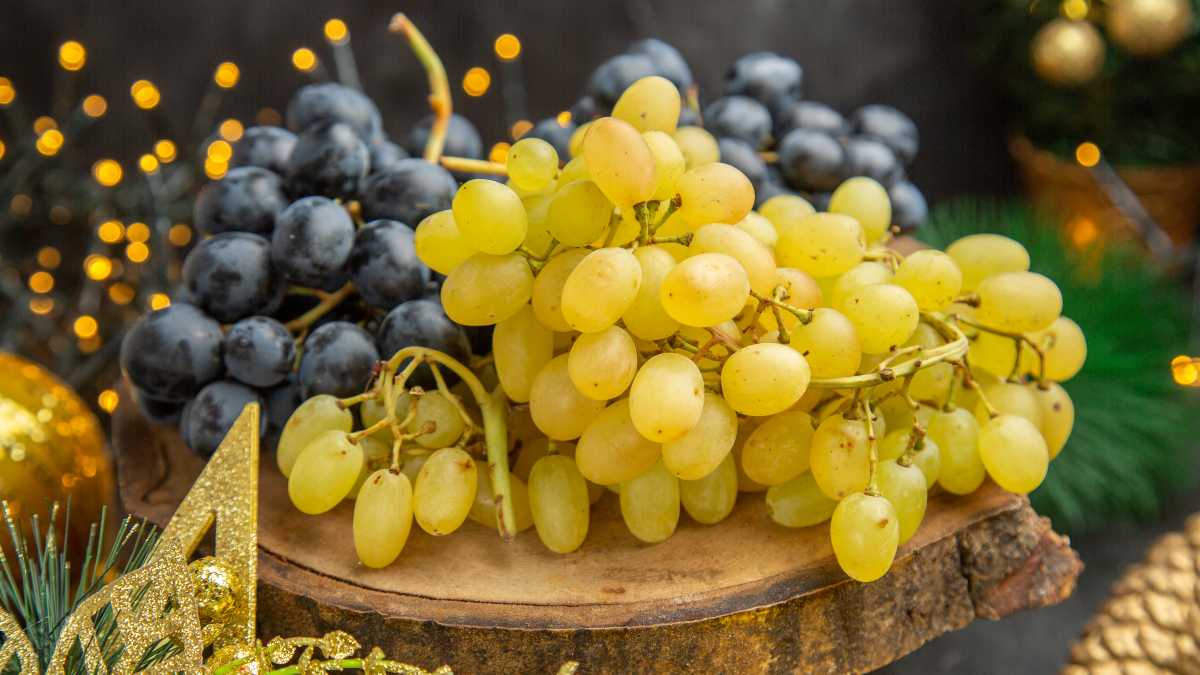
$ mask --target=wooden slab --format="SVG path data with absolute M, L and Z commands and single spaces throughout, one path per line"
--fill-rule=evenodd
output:
M 683 517 L 676 535 L 658 546 L 640 544 L 625 530 L 613 494 L 598 502 L 587 541 L 579 551 L 564 557 L 545 550 L 531 529 L 506 546 L 491 530 L 470 522 L 452 536 L 434 538 L 416 528 L 400 559 L 386 570 L 370 570 L 357 563 L 351 536 L 349 503 L 319 517 L 305 516 L 292 508 L 274 460 L 265 458 L 261 465 L 259 602 L 260 636 L 316 634 L 335 627 L 351 631 L 364 645 L 379 645 L 390 655 L 430 668 L 445 662 L 460 672 L 554 672 L 564 660 L 580 660 L 586 673 L 668 671 L 696 668 L 718 672 L 839 672 L 871 670 L 896 659 L 946 631 L 959 629 L 977 617 L 997 618 L 1023 608 L 1053 604 L 1069 596 L 1081 566 L 1070 546 L 1030 509 L 1027 500 L 989 485 L 968 498 L 934 495 L 922 530 L 901 550 L 894 569 L 881 581 L 865 585 L 849 581 L 836 567 L 825 526 L 793 530 L 769 521 L 760 496 L 743 496 L 731 516 L 716 526 L 699 525 Z M 148 424 L 132 406 L 122 406 L 113 421 L 121 499 L 130 512 L 165 524 L 202 466 L 173 430 Z

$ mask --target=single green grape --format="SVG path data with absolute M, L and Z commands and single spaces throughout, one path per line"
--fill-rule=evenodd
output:
M 673 136 L 685 159 L 687 170 L 719 161 L 720 153 L 717 141 L 711 134 L 701 127 L 697 126 L 683 126 L 677 128 Z
M 721 223 L 705 224 L 696 229 L 688 250 L 690 256 L 706 253 L 719 253 L 727 255 L 738 261 L 746 272 L 751 288 L 762 295 L 770 297 L 777 285 L 776 267 L 774 257 L 770 249 L 749 234 L 734 226 Z
M 803 218 L 816 212 L 813 206 L 805 199 L 797 195 L 785 193 L 772 197 L 764 202 L 758 211 L 773 224 L 778 232 L 786 227 L 795 225 Z
M 721 370 L 721 383 L 723 395 L 734 410 L 743 415 L 768 416 L 782 412 L 797 402 L 807 389 L 811 376 L 810 368 L 804 357 L 797 351 L 785 345 L 766 343 L 760 343 L 741 348 L 728 358 Z
M 905 465 L 893 460 L 886 460 L 879 464 L 877 474 L 878 487 L 881 494 L 894 507 L 899 523 L 899 544 L 904 544 L 916 533 L 924 517 L 927 505 L 928 487 L 925 476 L 916 465 Z
M 1045 378 L 1060 382 L 1069 380 L 1081 370 L 1086 360 L 1087 352 L 1086 338 L 1077 323 L 1069 318 L 1060 316 L 1047 328 L 1029 335 L 1030 339 L 1043 350 L 1045 362 Z M 1039 375 L 1041 366 L 1035 351 L 1027 347 L 1021 353 L 1021 372 Z
M 673 133 L 676 129 L 681 107 L 681 97 L 677 87 L 668 79 L 655 75 L 641 78 L 626 88 L 615 104 L 612 111 L 613 117 L 623 120 L 642 132 L 655 131 Z
M 449 534 L 458 529 L 466 519 L 474 502 L 477 482 L 477 469 L 474 460 L 462 448 L 451 447 L 438 450 L 432 453 L 421 468 L 413 491 L 413 512 L 418 525 L 429 534 L 437 536 Z
M 1036 426 L 1026 418 L 1008 414 L 1003 414 L 989 420 L 979 429 L 979 453 L 987 472 L 998 485 L 1008 491 L 1025 495 L 1040 485 L 1048 470 L 1049 454 L 1045 440 Z
M 422 447 L 433 449 L 443 448 L 456 442 L 460 439 L 465 429 L 465 423 L 457 407 L 439 391 L 432 391 L 424 394 L 417 399 L 416 412 L 413 422 L 413 429 L 424 431 L 413 439 Z
M 561 183 L 549 205 L 546 222 L 550 233 L 559 241 L 568 246 L 586 246 L 601 236 L 609 224 L 613 213 L 613 205 L 596 184 L 590 180 L 576 180 L 566 183 Z
M 1050 460 L 1054 459 L 1066 444 L 1074 425 L 1075 414 L 1073 402 L 1067 393 L 1058 383 L 1050 382 L 1044 388 L 1038 387 L 1033 390 L 1041 411 L 1041 420 L 1040 429 L 1046 442 Z
M 625 121 L 614 117 L 602 117 L 593 121 L 583 142 L 583 152 L 589 175 L 609 200 L 619 206 L 629 206 L 646 201 L 651 197 L 656 186 L 654 157 L 642 136 L 639 129 Z
M 293 504 L 302 512 L 311 515 L 323 513 L 330 510 L 347 497 L 357 480 L 363 463 L 363 454 L 360 446 L 352 441 L 348 433 L 341 431 L 325 431 L 314 438 L 295 460 L 288 478 L 288 493 Z
M 685 222 L 694 227 L 710 223 L 735 223 L 740 221 L 752 210 L 754 203 L 754 188 L 749 179 L 735 167 L 719 162 L 711 162 L 698 166 L 690 166 L 678 182 L 677 187 L 681 202 L 678 213 Z
M 532 295 L 533 277 L 528 262 L 520 254 L 494 255 L 479 253 L 469 258 L 453 270 L 444 281 L 440 293 L 442 304 L 449 318 L 459 324 L 469 326 L 482 326 L 495 324 L 514 315 L 529 302 Z
M 475 248 L 482 252 L 494 255 L 502 255 L 510 253 L 517 249 L 525 238 L 528 227 L 526 211 L 520 197 L 510 188 L 502 183 L 487 179 L 472 179 L 460 186 L 453 199 L 452 208 L 454 219 L 462 236 Z
M 850 577 L 861 582 L 870 582 L 881 578 L 891 567 L 899 542 L 900 532 L 898 518 L 895 508 L 885 497 L 856 492 L 840 500 L 831 518 L 830 535 L 835 556 L 842 570 Z
M 974 291 L 984 279 L 1000 273 L 1025 271 L 1029 269 L 1030 259 L 1028 252 L 1020 243 L 1010 238 L 994 234 L 972 234 L 959 239 L 952 243 L 946 248 L 946 252 L 957 264 L 963 275 L 963 291 Z
M 661 457 L 661 446 L 638 433 L 630 414 L 630 399 L 621 399 L 608 406 L 594 419 L 581 436 L 575 450 L 575 460 L 583 476 L 593 483 L 604 485 L 613 485 L 638 475 L 649 469 Z
M 868 243 L 873 243 L 882 240 L 892 222 L 892 214 L 891 203 L 885 188 L 876 181 L 868 177 L 858 176 L 849 179 L 840 184 L 831 195 L 828 211 L 853 217 L 862 227 Z
M 621 320 L 628 332 L 637 338 L 650 341 L 668 338 L 680 329 L 681 324 L 668 314 L 660 301 L 661 289 L 665 278 L 676 265 L 676 259 L 661 246 L 643 246 L 636 249 L 633 254 L 641 269 L 642 282 L 633 301 L 623 314 Z
M 569 553 L 579 548 L 587 536 L 590 509 L 587 484 L 573 459 L 559 455 L 547 455 L 536 462 L 531 470 L 528 488 L 531 516 L 539 538 L 548 549 L 557 553 Z
M 988 277 L 981 282 L 976 290 L 979 298 L 979 304 L 975 311 L 975 318 L 984 325 L 1006 331 L 1024 333 L 1043 330 L 1051 326 L 1062 311 L 1062 293 L 1053 281 L 1042 275 L 1030 272 L 1007 272 Z
M 532 383 L 529 402 L 533 421 L 539 430 L 552 440 L 563 441 L 577 439 L 605 407 L 605 403 L 588 398 L 578 391 L 569 376 L 568 355 L 564 354 L 554 358 L 542 368 Z
M 840 414 L 831 416 L 822 421 L 813 435 L 810 458 L 811 471 L 822 492 L 834 499 L 841 499 L 866 488 L 869 478 L 869 444 L 864 420 L 846 418 Z
M 624 329 L 614 325 L 598 332 L 581 334 L 575 341 L 568 355 L 568 373 L 579 392 L 591 399 L 605 401 L 618 397 L 628 388 L 636 373 L 638 364 L 638 355 L 633 339 Z
M 750 291 L 749 278 L 743 266 L 733 257 L 720 253 L 703 253 L 684 260 L 669 271 L 662 282 L 660 290 L 660 301 L 668 316 L 681 324 L 698 327 L 712 326 L 733 318 L 745 307 Z
M 611 247 L 591 251 L 568 275 L 562 291 L 562 308 L 563 316 L 572 329 L 585 333 L 602 331 L 618 321 L 636 298 L 641 284 L 641 266 L 630 250 L 623 248 Z
M 978 447 L 979 425 L 974 416 L 964 408 L 955 408 L 948 411 L 934 413 L 928 424 L 928 440 L 934 441 L 939 450 L 940 458 L 937 482 L 944 489 L 954 494 L 964 495 L 974 492 L 983 482 L 986 471 L 980 456 Z
M 498 529 L 498 520 L 495 496 L 489 469 L 486 464 L 476 461 L 476 484 L 475 497 L 470 509 L 468 517 L 473 521 L 491 529 Z M 510 473 L 510 493 L 513 505 L 516 529 L 518 533 L 533 527 L 527 485 L 521 478 Z
M 712 473 L 730 453 L 737 435 L 737 415 L 720 395 L 705 391 L 701 415 L 695 426 L 681 437 L 663 444 L 662 455 L 664 464 L 671 473 L 683 480 L 698 480 Z
M 455 221 L 453 213 L 449 208 L 429 215 L 418 224 L 414 234 L 414 248 L 419 259 L 433 270 L 444 275 L 448 275 L 463 262 L 478 251 L 460 231 Z
M 770 417 L 754 431 L 746 441 L 742 455 L 742 466 L 748 477 L 760 484 L 773 486 L 788 482 L 809 471 L 812 440 L 814 433 L 814 421 L 808 413 L 799 411 L 788 411 Z
M 842 306 L 851 294 L 864 286 L 890 283 L 894 277 L 893 272 L 886 266 L 876 261 L 863 261 L 836 277 L 830 295 L 830 306 L 835 307 Z
M 850 216 L 831 213 L 814 213 L 779 227 L 779 235 L 775 251 L 778 265 L 800 269 L 816 277 L 827 277 L 844 273 L 862 261 L 866 247 L 865 235 L 859 222 Z
M 714 524 L 720 522 L 730 514 L 736 502 L 738 490 L 738 473 L 732 453 L 727 453 L 717 468 L 699 479 L 679 481 L 680 500 L 685 510 L 692 519 L 703 524 Z
M 648 470 L 633 478 L 620 483 L 620 504 L 622 516 L 627 527 L 636 538 L 647 543 L 658 543 L 670 537 L 675 531 L 680 516 L 680 495 L 679 480 L 665 468 L 662 462 L 657 462 Z
M 1042 423 L 1041 407 L 1034 392 L 1035 386 L 1015 382 L 1000 381 L 983 385 L 983 393 L 986 398 L 999 413 L 1021 416 L 1028 420 L 1036 427 L 1040 427 Z M 985 424 L 991 416 L 981 400 L 976 409 L 976 417 L 981 425 Z
M 412 501 L 412 488 L 406 474 L 389 469 L 380 469 L 369 475 L 363 485 L 356 500 L 353 517 L 353 535 L 356 553 L 366 567 L 381 568 L 392 563 L 401 553 L 409 536 L 413 518 Z
M 506 160 L 509 178 L 518 187 L 523 190 L 534 192 L 544 189 L 553 181 L 558 172 L 560 162 L 554 146 L 539 138 L 525 137 L 513 144 L 509 149 Z
M 740 221 L 735 226 L 745 232 L 769 249 L 773 249 L 778 239 L 778 233 L 771 221 L 757 212 L 751 211 Z
M 913 336 L 919 322 L 919 308 L 911 294 L 902 287 L 888 284 L 866 285 L 851 293 L 838 308 L 852 323 L 859 338 L 863 352 L 870 354 L 884 354 L 904 344 Z
M 812 376 L 818 378 L 833 378 L 854 375 L 862 362 L 862 351 L 855 326 L 841 312 L 830 308 L 816 308 L 809 324 L 798 324 L 791 328 L 789 346 L 802 354 L 811 368 Z
M 553 332 L 539 321 L 532 306 L 526 305 L 515 314 L 497 324 L 492 337 L 492 352 L 497 374 L 505 393 L 511 401 L 519 403 L 528 401 L 533 381 L 538 373 L 553 357 Z
M 895 274 L 894 283 L 908 290 L 922 311 L 942 311 L 951 304 L 962 289 L 962 274 L 953 258 L 943 252 L 931 249 L 915 251 L 903 260 Z
M 773 521 L 786 527 L 806 527 L 818 524 L 830 519 L 838 503 L 824 494 L 820 489 L 811 473 L 805 472 L 786 482 L 773 485 L 767 489 L 765 497 L 767 511 Z
M 675 353 L 662 353 L 652 357 L 645 362 L 636 374 L 630 389 L 629 412 L 633 425 L 642 436 L 657 443 L 672 441 L 682 437 L 698 423 L 704 405 L 704 384 L 702 375 L 697 365 L 690 359 Z
M 281 433 L 276 452 L 277 465 L 284 476 L 288 477 L 297 458 L 313 439 L 324 432 L 333 431 L 348 433 L 353 427 L 353 415 L 350 410 L 343 408 L 335 397 L 323 393 L 306 399 L 290 416 Z

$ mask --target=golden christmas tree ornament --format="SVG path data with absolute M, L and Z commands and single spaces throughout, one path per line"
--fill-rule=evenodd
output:
M 1057 18 L 1044 25 L 1034 36 L 1031 46 L 1031 60 L 1034 69 L 1039 76 L 1051 83 L 1063 86 L 1078 86 L 1091 81 L 1101 72 L 1105 57 L 1105 47 L 1099 31 L 1088 21 Z
M 1106 24 L 1108 32 L 1114 43 L 1133 55 L 1144 58 L 1160 56 L 1177 46 L 1187 35 L 1192 27 L 1193 17 L 1191 0 L 1113 0 L 1109 5 Z
M 223 559 L 211 555 L 192 562 L 189 566 L 192 573 L 196 588 L 195 594 L 201 621 L 205 623 L 216 623 L 223 624 L 236 615 L 239 609 L 239 597 L 243 595 L 243 585 L 232 565 Z

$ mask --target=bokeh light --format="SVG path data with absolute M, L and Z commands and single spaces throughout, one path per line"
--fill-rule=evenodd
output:
M 1094 167 L 1099 161 L 1102 153 L 1096 144 L 1089 141 L 1081 143 L 1076 147 L 1075 155 L 1077 162 L 1084 167 Z
M 159 167 L 159 160 L 152 154 L 144 154 L 139 157 L 138 163 L 139 169 L 145 173 L 150 174 L 156 172 Z
M 1186 385 L 1190 385 L 1195 384 L 1200 376 L 1200 371 L 1197 367 L 1196 359 L 1190 356 L 1184 355 L 1180 355 L 1173 358 L 1171 364 L 1173 379 L 1177 384 Z
M 116 161 L 112 159 L 101 159 L 94 163 L 92 169 L 93 176 L 97 183 L 104 187 L 112 187 L 120 183 L 123 177 L 123 170 L 120 164 Z
M 5 77 L 0 77 L 0 106 L 8 106 L 16 99 L 16 91 L 10 80 Z
M 58 129 L 58 125 L 55 119 L 49 116 L 42 115 L 35 119 L 33 123 L 33 127 L 34 133 L 40 135 L 52 129 Z
M 61 263 L 61 254 L 58 249 L 52 246 L 44 246 L 37 251 L 36 258 L 38 265 L 47 269 L 56 269 Z
M 133 222 L 128 225 L 126 229 L 126 238 L 131 242 L 145 242 L 149 240 L 151 232 L 149 227 L 143 222 Z
M 38 271 L 29 276 L 28 285 L 31 291 L 41 294 L 47 293 L 53 290 L 55 283 L 54 276 L 48 272 L 44 271 Z
M 108 413 L 113 413 L 119 404 L 120 400 L 119 393 L 112 389 L 106 389 L 101 391 L 97 398 L 97 404 L 102 410 Z
M 155 293 L 150 296 L 149 301 L 150 308 L 153 310 L 159 310 L 170 306 L 171 302 L 169 296 L 163 293 Z
M 491 147 L 489 154 L 489 158 L 492 162 L 501 163 L 506 162 L 508 154 L 510 148 L 510 144 L 503 142 L 498 142 Z
M 102 281 L 108 278 L 112 274 L 113 268 L 112 261 L 106 256 L 98 254 L 90 254 L 85 259 L 83 265 L 85 273 L 89 279 L 96 281 Z
M 148 110 L 155 108 L 159 103 L 161 99 L 161 95 L 157 87 L 151 82 L 147 80 L 138 80 L 131 85 L 130 93 L 135 104 L 140 108 Z
M 148 247 L 145 243 L 139 242 L 132 242 L 126 246 L 125 253 L 127 259 L 134 263 L 142 263 L 148 260 L 150 256 L 150 252 Z
M 295 50 L 292 55 L 291 60 L 294 67 L 301 72 L 311 72 L 316 68 L 318 61 L 315 53 L 310 49 L 306 47 L 302 47 Z
M 228 89 L 236 86 L 240 78 L 240 70 L 236 64 L 229 61 L 219 63 L 214 73 L 214 82 L 221 88 Z
M 85 314 L 76 318 L 73 324 L 73 329 L 77 337 L 81 339 L 90 339 L 97 335 L 99 327 L 97 320 L 92 316 Z
M 105 98 L 98 94 L 93 94 L 86 97 L 83 101 L 81 107 L 85 114 L 92 118 L 98 118 L 104 115 L 107 110 L 107 102 Z
M 168 231 L 168 239 L 171 244 L 178 247 L 183 247 L 191 242 L 193 234 L 190 226 L 183 223 L 178 223 L 173 225 Z
M 49 129 L 38 137 L 35 146 L 39 153 L 45 156 L 54 156 L 61 148 L 64 142 L 63 134 L 58 129 Z
M 242 138 L 244 132 L 244 128 L 241 122 L 236 119 L 231 118 L 225 120 L 219 125 L 218 130 L 219 135 L 226 141 L 231 143 L 236 142 Z
M 470 96 L 475 97 L 483 96 L 489 89 L 491 82 L 491 75 L 486 69 L 477 66 L 469 69 L 463 77 L 462 86 L 465 93 Z
M 43 316 L 52 312 L 55 306 L 55 302 L 53 298 L 38 296 L 40 297 L 34 297 L 29 300 L 29 307 L 30 311 L 37 315 Z
M 326 40 L 333 44 L 340 44 L 345 42 L 349 35 L 347 26 L 345 22 L 338 18 L 332 18 L 325 22 L 323 31 Z
M 58 60 L 60 65 L 64 70 L 71 71 L 77 71 L 82 69 L 86 63 L 86 50 L 80 42 L 73 40 L 69 40 L 60 45 L 58 52 Z
M 175 160 L 177 155 L 177 149 L 174 142 L 167 139 L 159 139 L 154 146 L 154 152 L 158 159 L 163 163 L 169 163 Z
M 109 287 L 108 292 L 109 298 L 115 303 L 122 306 L 130 303 L 135 298 L 135 292 L 131 285 L 122 282 L 118 282 Z
M 521 119 L 513 124 L 510 130 L 511 135 L 514 140 L 518 140 L 521 138 L 532 129 L 533 125 L 531 121 L 526 119 Z
M 123 224 L 119 220 L 111 219 L 103 222 L 98 226 L 97 235 L 100 240 L 105 243 L 112 244 L 119 243 L 124 237 L 125 229 Z
M 497 57 L 503 60 L 507 61 L 515 59 L 520 55 L 522 47 L 521 43 L 518 37 L 510 33 L 507 33 L 499 35 L 494 42 L 494 50 Z

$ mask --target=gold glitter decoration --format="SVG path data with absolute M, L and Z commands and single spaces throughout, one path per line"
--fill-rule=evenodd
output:
M 189 567 L 192 573 L 196 588 L 195 594 L 201 622 L 207 623 L 225 624 L 236 615 L 243 585 L 232 565 L 220 558 L 209 556 L 192 562 Z
M 7 666 L 15 655 L 20 665 L 20 674 L 37 673 L 38 663 L 37 654 L 25 633 L 21 629 L 19 624 L 13 616 L 4 610 L 0 610 L 0 631 L 4 636 L 4 643 L 0 650 L 0 667 Z
M 1153 672 L 1200 673 L 1200 524 L 1200 514 L 1190 516 L 1182 532 L 1166 534 L 1154 544 L 1143 561 L 1130 568 L 1114 586 L 1112 595 L 1093 618 L 1070 652 L 1071 663 L 1062 670 L 1063 675 L 1083 675 L 1091 673 L 1149 673 Z

